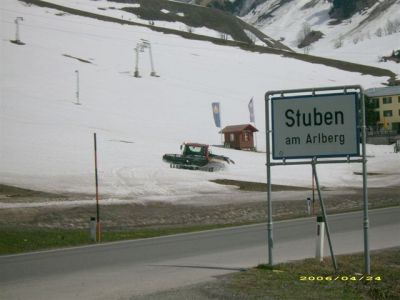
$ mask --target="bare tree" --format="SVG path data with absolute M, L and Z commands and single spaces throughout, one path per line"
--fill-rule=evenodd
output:
M 382 37 L 383 36 L 383 32 L 382 28 L 378 28 L 375 33 L 376 36 L 378 37 Z
M 307 37 L 311 32 L 311 26 L 306 22 L 304 22 L 297 36 L 297 45 L 298 45 L 302 44 Z
M 194 28 L 190 26 L 186 26 L 186 29 L 188 33 L 194 33 Z
M 226 33 L 222 32 L 220 32 L 220 38 L 224 40 L 227 40 L 228 39 L 228 35 Z
M 248 30 L 244 30 L 246 34 L 250 40 L 252 44 L 255 44 L 258 38 L 257 37 L 257 36 L 250 31 Z
M 395 33 L 399 31 L 400 31 L 400 19 L 395 19 L 397 20 L 387 20 L 384 30 L 386 35 L 390 35 Z
M 356 44 L 361 41 L 363 41 L 363 36 L 361 35 L 356 35 L 358 36 L 354 36 L 353 39 L 353 43 Z
M 342 35 L 340 35 L 336 41 L 334 43 L 334 48 L 337 49 L 342 47 L 344 42 L 344 39 Z
M 303 53 L 305 54 L 309 54 L 312 48 L 312 46 L 310 45 L 308 45 L 303 48 Z

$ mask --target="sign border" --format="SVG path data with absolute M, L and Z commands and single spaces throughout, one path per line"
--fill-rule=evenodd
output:
M 316 157 L 317 158 L 324 158 L 347 157 L 355 157 L 360 156 L 360 147 L 359 142 L 357 142 L 357 148 L 356 152 L 347 154 L 334 154 L 314 155 L 290 156 L 287 157 L 283 156 L 275 156 L 275 141 L 274 118 L 275 120 L 274 111 L 274 101 L 303 98 L 308 97 L 309 99 L 303 99 L 307 100 L 314 97 L 329 97 L 334 96 L 353 95 L 355 99 L 353 99 L 355 106 L 355 121 L 356 139 L 360 142 L 360 124 L 359 111 L 360 107 L 359 102 L 360 100 L 357 92 L 349 92 L 347 93 L 333 93 L 329 94 L 309 95 L 311 96 L 305 95 L 301 95 L 285 97 L 279 96 L 281 97 L 271 97 L 271 112 L 272 120 L 271 118 L 272 131 L 271 129 L 272 135 L 272 157 L 275 161 L 275 159 L 293 159 L 312 158 Z M 328 102 L 328 99 L 324 100 Z

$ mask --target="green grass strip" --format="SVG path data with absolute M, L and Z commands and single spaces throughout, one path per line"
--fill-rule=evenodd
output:
M 337 273 L 334 272 L 330 258 L 321 263 L 315 259 L 307 259 L 295 262 L 279 264 L 273 267 L 263 265 L 245 272 L 235 274 L 228 284 L 228 288 L 234 291 L 234 294 L 238 295 L 238 299 L 350 299 L 400 299 L 400 248 L 376 251 L 371 253 L 371 276 L 363 275 L 364 261 L 363 254 L 343 255 L 337 257 L 339 269 Z
M 3 228 L 0 231 L 0 255 L 12 254 L 50 249 L 96 244 L 90 238 L 89 230 L 71 230 L 49 229 L 21 229 L 11 228 L 7 229 Z M 101 235 L 101 242 L 107 242 L 156 237 L 175 234 L 193 232 L 234 226 L 234 224 L 222 224 L 220 225 L 211 225 L 167 228 L 155 229 L 146 229 L 127 231 L 104 231 Z

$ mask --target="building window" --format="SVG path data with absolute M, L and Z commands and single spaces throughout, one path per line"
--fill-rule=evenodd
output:
M 400 103 L 400 96 L 398 96 L 398 103 Z
M 385 110 L 387 111 L 383 111 L 383 116 L 386 117 L 392 117 L 393 113 L 392 115 L 392 110 Z
M 383 97 L 383 104 L 388 104 L 392 103 L 392 97 Z
M 230 140 L 231 142 L 235 141 L 235 137 L 234 133 L 230 133 Z

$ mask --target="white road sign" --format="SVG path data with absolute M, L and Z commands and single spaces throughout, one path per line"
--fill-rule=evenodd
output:
M 359 156 L 359 152 L 358 107 L 358 93 L 348 93 L 346 94 L 331 94 L 311 96 L 277 97 L 272 98 L 272 151 L 274 159 L 288 159 L 316 157 Z

